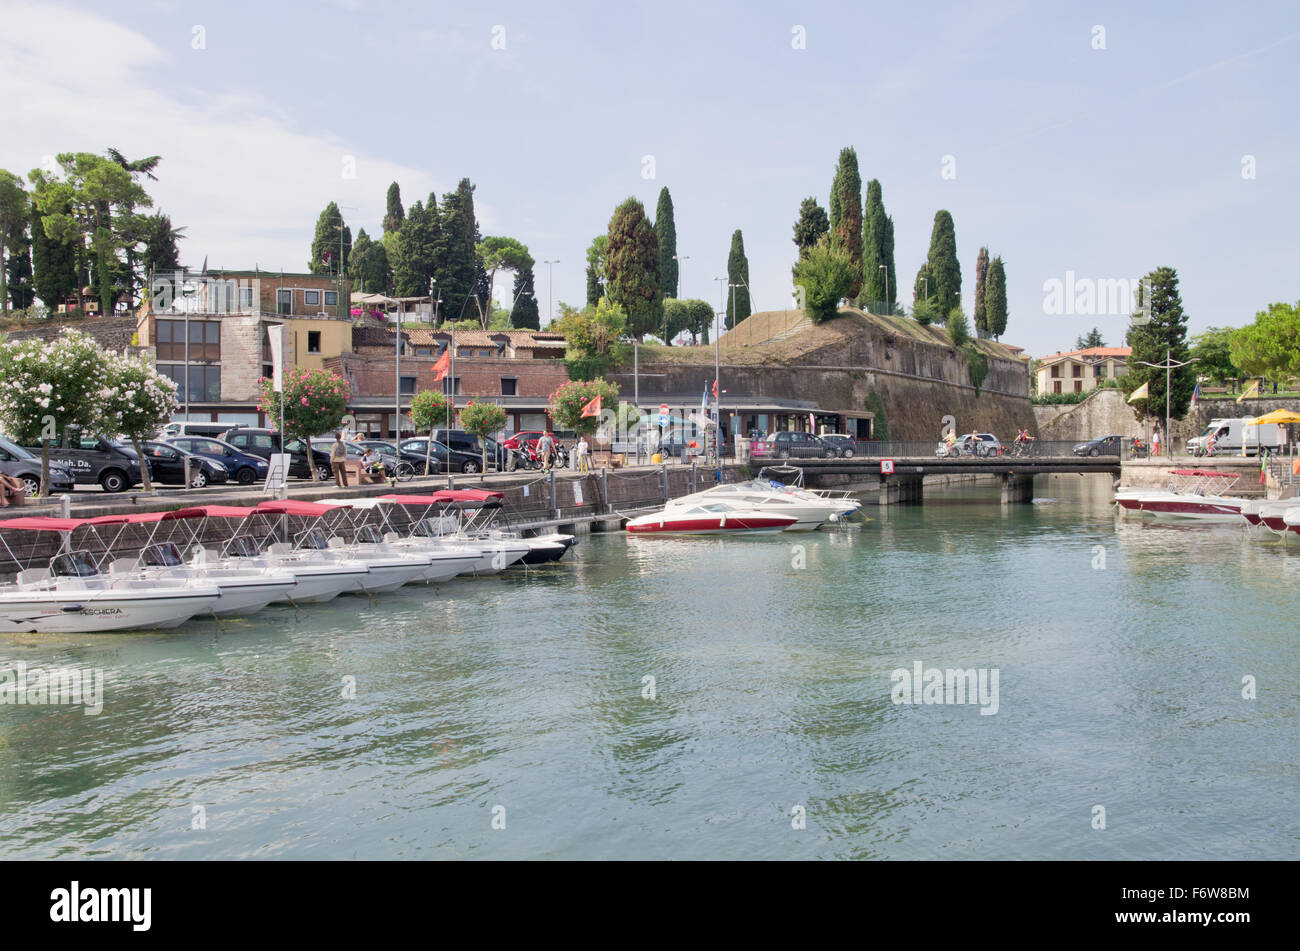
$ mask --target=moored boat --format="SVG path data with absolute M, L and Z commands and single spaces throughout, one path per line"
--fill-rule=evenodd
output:
M 798 523 L 797 516 L 761 511 L 720 501 L 711 501 L 684 506 L 667 506 L 661 511 L 634 518 L 627 523 L 626 530 L 633 534 L 744 534 L 781 532 Z

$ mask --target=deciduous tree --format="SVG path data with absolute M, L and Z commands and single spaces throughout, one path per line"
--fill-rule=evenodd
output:
M 814 323 L 820 323 L 837 315 L 840 300 L 846 296 L 852 285 L 853 275 L 853 263 L 849 254 L 844 248 L 833 246 L 828 237 L 824 238 L 793 266 L 793 276 L 796 287 L 802 289 L 805 302 L 805 315 Z

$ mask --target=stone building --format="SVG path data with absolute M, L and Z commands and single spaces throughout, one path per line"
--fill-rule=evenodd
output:
M 1086 393 L 1101 385 L 1108 379 L 1114 379 L 1126 372 L 1127 361 L 1131 354 L 1131 347 L 1092 347 L 1085 349 L 1049 355 L 1040 359 L 1036 373 L 1037 392 L 1041 394 L 1062 393 Z

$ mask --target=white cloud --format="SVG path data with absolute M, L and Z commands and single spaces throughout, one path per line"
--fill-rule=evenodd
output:
M 181 247 L 185 263 L 198 266 L 206 255 L 213 266 L 305 270 L 316 217 L 328 201 L 337 200 L 354 233 L 362 226 L 377 233 L 389 182 L 399 181 L 406 201 L 454 188 L 454 180 L 434 181 L 428 173 L 377 155 L 367 147 L 374 130 L 351 124 L 352 139 L 343 139 L 326 129 L 303 129 L 265 98 L 234 85 L 221 90 L 184 88 L 186 58 L 207 55 L 186 45 L 179 53 L 166 52 L 138 33 L 94 14 L 42 5 L 16 5 L 5 9 L 5 39 L 0 42 L 0 87 L 5 89 L 0 165 L 24 176 L 47 155 L 62 151 L 102 151 L 112 145 L 130 158 L 159 153 L 164 158 L 148 191 L 176 225 L 187 227 Z M 106 57 L 68 56 L 67 50 L 112 49 Z M 354 161 L 355 178 L 343 176 L 348 156 Z

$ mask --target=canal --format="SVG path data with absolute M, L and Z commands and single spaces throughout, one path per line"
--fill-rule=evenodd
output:
M 591 535 L 560 565 L 306 608 L 275 607 L 244 621 L 195 621 L 176 633 L 64 637 L 0 635 L 0 671 L 103 671 L 102 712 L 70 706 L 0 704 L 0 856 L 7 858 L 730 858 L 1161 859 L 1296 858 L 1300 795 L 1297 766 L 1299 549 L 1228 526 L 1161 526 L 1121 521 L 1109 506 L 1109 477 L 1039 477 L 1033 505 L 999 505 L 996 489 L 927 493 L 924 506 L 867 507 L 863 523 L 801 536 L 678 539 Z M 970 693 L 909 681 L 970 670 Z

